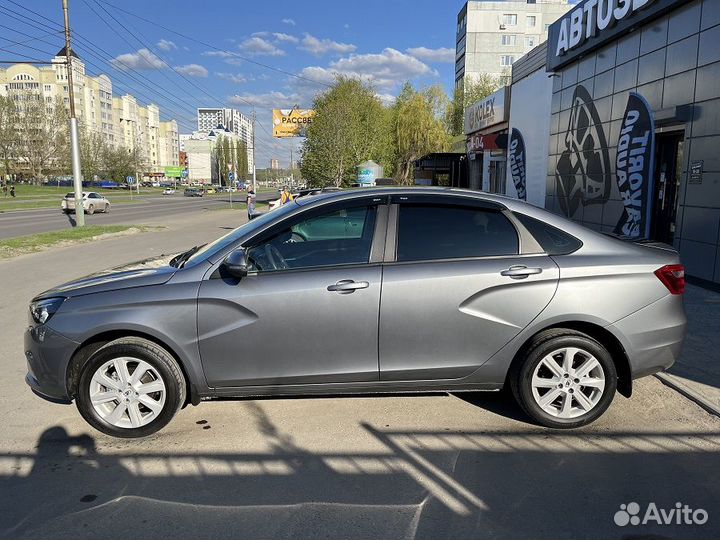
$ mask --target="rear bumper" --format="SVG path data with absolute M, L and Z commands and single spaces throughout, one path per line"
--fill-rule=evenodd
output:
M 667 295 L 661 299 L 609 326 L 608 329 L 621 338 L 629 360 L 632 379 L 643 377 L 669 368 L 674 364 L 681 352 L 687 329 L 687 321 L 683 305 L 682 295 Z
M 72 355 L 77 348 L 79 344 L 66 338 L 44 325 L 28 326 L 24 338 L 24 348 L 28 371 L 25 380 L 34 392 L 39 396 L 54 402 L 69 403 L 70 399 L 67 389 L 66 380 L 67 367 Z

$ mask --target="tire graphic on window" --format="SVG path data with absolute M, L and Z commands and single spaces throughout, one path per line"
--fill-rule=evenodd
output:
M 574 90 L 570 119 L 564 139 L 565 148 L 558 161 L 556 169 L 556 192 L 562 212 L 569 217 L 574 216 L 580 205 L 603 204 L 609 199 L 611 187 L 611 167 L 606 138 L 600 118 L 589 93 L 584 86 L 578 85 Z

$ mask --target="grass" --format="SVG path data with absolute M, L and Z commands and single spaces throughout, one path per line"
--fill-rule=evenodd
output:
M 41 251 L 55 246 L 89 242 L 97 239 L 103 235 L 112 235 L 122 233 L 135 233 L 158 229 L 141 225 L 94 225 L 88 226 L 23 236 L 0 240 L 0 259 L 14 257 L 19 255 Z

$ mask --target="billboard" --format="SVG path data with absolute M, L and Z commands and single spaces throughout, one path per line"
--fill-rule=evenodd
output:
M 165 166 L 164 169 L 164 176 L 170 178 L 170 177 L 179 178 L 183 176 L 184 167 Z
M 273 137 L 278 138 L 305 137 L 307 128 L 312 121 L 315 111 L 310 109 L 300 109 L 295 108 L 291 109 L 273 109 Z

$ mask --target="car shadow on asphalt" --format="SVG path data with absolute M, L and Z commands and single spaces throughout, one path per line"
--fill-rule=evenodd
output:
M 41 434 L 34 453 L 7 453 L 0 456 L 0 538 L 233 538 L 555 538 L 675 538 L 720 537 L 720 520 L 712 518 L 712 511 L 720 507 L 720 434 L 716 432 L 625 432 L 602 429 L 559 432 L 520 426 L 519 430 L 411 430 L 367 423 L 325 426 L 339 441 L 352 436 L 348 444 L 302 445 L 274 424 L 261 401 L 248 401 L 237 404 L 238 422 L 251 422 L 263 445 L 247 444 L 217 430 L 208 431 L 208 444 L 225 450 L 199 450 L 176 433 L 160 433 L 143 440 L 125 441 L 87 434 L 71 437 L 62 426 L 53 426 Z M 634 501 L 672 509 L 677 501 L 711 511 L 711 520 L 704 525 L 652 525 L 621 528 L 612 521 L 621 505 Z M 507 396 L 495 394 L 464 400 L 475 405 L 506 412 Z M 204 421 L 198 421 L 198 429 L 208 429 Z

